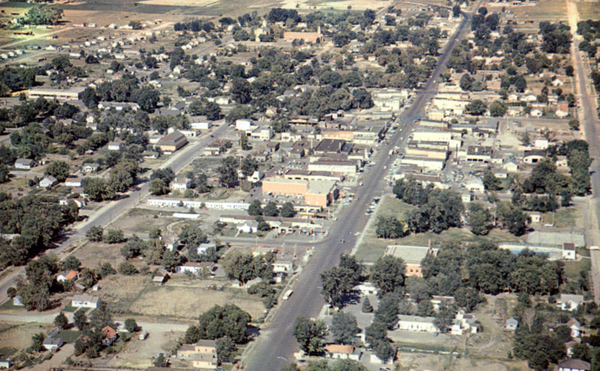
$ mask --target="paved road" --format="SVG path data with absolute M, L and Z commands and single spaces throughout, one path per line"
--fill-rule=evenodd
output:
M 589 214 L 591 227 L 587 236 L 588 241 L 588 245 L 600 246 L 600 237 L 598 233 L 598 217 L 600 213 L 600 149 L 598 145 L 600 130 L 600 121 L 598 118 L 595 93 L 588 77 L 589 71 L 587 71 L 583 62 L 579 47 L 582 37 L 576 34 L 577 24 L 579 18 L 575 2 L 571 0 L 567 0 L 567 7 L 569 22 L 573 36 L 573 40 L 571 54 L 572 61 L 575 68 L 576 88 L 581 106 L 579 110 L 579 116 L 586 139 L 590 146 L 589 147 L 590 156 L 594 159 L 590 167 L 591 179 L 593 195 L 590 201 Z M 591 249 L 592 271 L 592 278 L 594 290 L 594 297 L 596 302 L 600 304 L 600 250 Z
M 403 145 L 407 140 L 415 118 L 422 114 L 426 103 L 431 99 L 437 90 L 437 83 L 440 79 L 439 75 L 446 70 L 446 63 L 455 44 L 465 32 L 469 17 L 466 16 L 459 28 L 446 46 L 436 68 L 411 105 L 402 115 L 404 119 L 399 128 L 390 141 L 390 145 L 381 145 L 374 159 L 376 163 L 368 177 L 364 177 L 364 185 L 355 192 L 358 200 L 343 209 L 338 217 L 339 221 L 331 227 L 328 239 L 316 244 L 316 251 L 302 271 L 293 287 L 294 292 L 290 299 L 282 303 L 270 321 L 261 329 L 261 333 L 243 360 L 244 368 L 250 371 L 279 370 L 293 359 L 293 353 L 299 350 L 291 329 L 297 316 L 316 318 L 324 304 L 320 291 L 320 273 L 337 264 L 341 253 L 350 251 L 355 244 L 358 237 L 353 233 L 363 230 L 368 220 L 364 213 L 374 196 L 380 196 L 386 187 L 385 177 L 389 166 L 393 164 L 394 158 L 388 158 L 388 151 L 396 145 Z M 343 238 L 346 243 L 340 243 Z
M 105 227 L 109 225 L 120 216 L 132 208 L 139 202 L 149 195 L 149 183 L 147 179 L 141 178 L 136 188 L 124 195 L 122 199 L 110 202 L 95 213 L 86 221 L 77 225 L 71 230 L 67 232 L 68 236 L 57 248 L 48 251 L 58 254 L 62 258 L 61 254 L 66 249 L 85 241 L 85 232 L 93 226 L 100 226 Z M 161 168 L 171 167 L 175 173 L 179 172 L 195 159 L 198 153 L 207 145 L 215 139 L 206 134 L 205 136 L 190 143 L 162 164 Z M 25 272 L 25 267 L 18 267 L 0 282 L 0 303 L 7 300 L 6 290 L 11 286 L 15 286 L 19 276 L 24 276 Z M 215 137 L 224 136 L 231 130 L 225 123 L 210 133 Z

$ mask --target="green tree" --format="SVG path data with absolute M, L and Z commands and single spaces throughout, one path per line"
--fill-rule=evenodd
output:
M 159 355 L 154 359 L 153 363 L 154 367 L 158 367 L 162 368 L 163 367 L 167 367 L 168 363 L 168 360 L 163 353 L 159 353 Z
M 506 104 L 499 101 L 494 101 L 490 106 L 489 111 L 490 109 L 490 115 L 494 117 L 501 117 L 505 115 L 506 113 L 508 108 Z
M 110 229 L 107 234 L 104 240 L 105 240 L 106 243 L 111 244 L 121 243 L 126 241 L 126 239 L 122 230 L 120 229 Z
M 346 313 L 341 311 L 334 314 L 332 318 L 332 322 L 330 328 L 335 343 L 342 344 L 353 344 L 356 335 L 360 332 L 360 328 L 358 327 L 356 317 L 350 313 Z
M 288 201 L 283 204 L 281 210 L 281 216 L 287 218 L 291 218 L 295 216 L 296 214 L 296 212 L 292 203 Z
M 406 267 L 405 263 L 402 259 L 387 255 L 378 259 L 378 261 L 372 266 L 371 273 L 371 278 L 370 280 L 378 290 L 378 296 L 381 298 L 387 294 L 395 292 L 404 286 L 405 274 Z
M 74 314 L 74 322 L 77 328 L 82 331 L 86 330 L 89 325 L 88 320 L 86 314 L 86 310 L 82 309 L 77 310 Z
M 302 317 L 297 317 L 293 327 L 293 334 L 299 344 L 300 348 L 309 355 L 314 354 L 318 354 L 323 352 L 324 340 L 328 333 L 327 327 L 325 323 L 319 320 L 313 320 L 300 316 Z
M 249 216 L 258 216 L 263 214 L 262 205 L 260 200 L 258 199 L 254 199 L 249 206 L 247 211 Z
M 65 329 L 69 322 L 65 314 L 61 311 L 55 318 L 53 322 L 57 327 L 61 329 Z
M 492 218 L 491 214 L 489 210 L 484 208 L 481 204 L 477 203 L 471 203 L 469 206 L 469 212 L 468 221 L 471 228 L 472 233 L 478 235 L 486 235 L 490 232 Z
M 580 123 L 578 119 L 574 118 L 572 118 L 569 122 L 569 126 L 570 130 L 577 131 L 580 129 Z
M 123 275 L 134 275 L 138 273 L 138 270 L 132 263 L 125 261 L 124 262 L 120 263 L 118 269 L 119 273 Z
M 487 104 L 481 100 L 477 99 L 471 102 L 465 106 L 465 112 L 476 116 L 480 116 L 484 114 L 487 110 Z
M 59 22 L 63 15 L 63 10 L 55 7 L 48 6 L 44 4 L 36 4 L 31 8 L 27 11 L 26 16 L 23 21 L 25 24 L 38 25 L 54 25 Z
M 274 201 L 269 201 L 263 210 L 263 215 L 266 216 L 273 217 L 278 216 L 279 212 L 277 205 Z
M 378 358 L 384 362 L 388 362 L 395 355 L 396 351 L 388 341 L 380 341 L 375 344 L 374 349 L 375 354 Z
M 219 179 L 222 186 L 228 188 L 232 188 L 236 186 L 238 182 L 237 164 L 238 164 L 237 160 L 231 156 L 224 158 L 222 164 L 216 169 L 219 174 Z
M 376 227 L 376 236 L 379 238 L 390 239 L 394 239 L 402 237 L 405 235 L 404 224 L 395 217 L 393 216 L 387 218 L 380 215 L 377 220 Z
M 484 173 L 483 180 L 484 186 L 487 191 L 496 191 L 501 189 L 502 188 L 502 184 L 501 180 L 496 177 L 491 170 L 490 168 L 486 169 Z
M 37 333 L 32 336 L 32 344 L 29 349 L 34 352 L 41 352 L 46 349 L 45 348 L 43 344 L 44 340 L 46 336 L 44 333 Z
M 125 329 L 130 332 L 134 332 L 137 330 L 138 326 L 138 325 L 135 319 L 133 318 L 129 318 L 125 320 L 124 325 Z
M 74 270 L 78 271 L 82 264 L 80 260 L 74 256 L 70 254 L 66 259 L 62 261 L 62 268 L 66 271 Z
M 226 255 L 222 265 L 229 278 L 238 280 L 243 285 L 249 281 L 257 277 L 255 269 L 253 265 L 254 258 L 252 253 L 244 254 L 236 252 Z
M 55 161 L 48 165 L 44 174 L 53 176 L 60 182 L 66 181 L 64 180 L 69 177 L 70 173 L 70 167 L 66 162 L 62 161 Z
M 9 181 L 10 179 L 10 170 L 8 166 L 6 164 L 0 163 L 0 183 L 5 183 Z
M 231 304 L 227 304 L 223 306 L 216 305 L 199 317 L 199 324 L 194 330 L 190 330 L 190 337 L 186 331 L 186 343 L 194 343 L 201 339 L 217 339 L 227 336 L 237 344 L 241 343 L 245 340 L 249 322 L 251 321 L 251 316 L 246 312 L 235 305 Z
M 88 239 L 93 242 L 98 242 L 102 241 L 104 230 L 101 226 L 92 226 L 85 234 Z
M 149 189 L 152 195 L 154 195 L 158 196 L 168 194 L 170 190 L 169 186 L 161 179 L 155 179 L 150 182 L 150 184 Z
M 378 307 L 375 313 L 373 321 L 382 323 L 386 325 L 389 330 L 393 329 L 398 322 L 399 308 L 399 296 L 393 293 L 389 293 L 380 299 Z
M 231 338 L 226 336 L 216 340 L 217 352 L 218 357 L 220 362 L 234 362 L 237 351 L 237 347 Z

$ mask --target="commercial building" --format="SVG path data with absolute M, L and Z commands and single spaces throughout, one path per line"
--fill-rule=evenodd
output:
M 339 192 L 336 186 L 337 180 L 316 180 L 310 181 L 303 179 L 293 179 L 278 177 L 271 177 L 263 180 L 263 194 L 272 194 L 303 197 L 306 205 L 313 206 L 325 207 L 338 197 Z
M 42 97 L 47 99 L 68 100 L 78 100 L 82 98 L 85 87 L 73 87 L 68 89 L 39 88 L 33 88 L 28 91 L 28 96 L 30 99 L 34 99 Z
M 308 164 L 308 171 L 322 171 L 335 172 L 345 174 L 356 174 L 357 170 L 357 164 L 352 161 L 340 161 L 326 160 L 320 159 Z
M 426 256 L 431 255 L 436 256 L 439 250 L 425 246 L 392 245 L 389 245 L 386 249 L 384 255 L 387 255 L 403 259 L 406 264 L 406 276 L 413 276 L 422 277 L 422 273 L 421 262 Z
M 492 155 L 493 151 L 491 147 L 487 146 L 479 146 L 473 145 L 475 146 L 469 146 L 467 150 L 466 160 L 469 162 L 490 163 L 492 160 Z
M 323 41 L 323 34 L 320 32 L 284 32 L 284 40 L 290 42 L 297 40 L 303 40 L 308 43 L 319 43 Z
M 186 145 L 188 141 L 185 135 L 178 131 L 175 131 L 162 138 L 157 142 L 157 146 L 164 152 L 174 152 Z

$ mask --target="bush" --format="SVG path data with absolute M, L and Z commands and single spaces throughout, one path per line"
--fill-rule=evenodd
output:
M 105 240 L 108 244 L 112 244 L 121 243 L 126 241 L 126 239 L 122 230 L 118 229 L 111 229 L 110 231 L 109 229 L 106 237 Z
M 131 263 L 127 262 L 122 262 L 119 266 L 118 270 L 120 274 L 127 275 L 134 275 L 138 273 L 138 271 L 136 267 Z

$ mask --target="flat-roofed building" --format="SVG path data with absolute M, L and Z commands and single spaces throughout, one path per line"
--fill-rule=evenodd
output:
M 423 148 L 412 146 L 408 146 L 405 150 L 406 156 L 423 157 L 442 160 L 445 162 L 448 156 L 448 151 L 443 149 Z
M 325 171 L 336 172 L 346 174 L 356 174 L 357 168 L 357 164 L 352 161 L 342 161 L 322 160 L 318 160 L 313 162 L 308 165 L 308 171 Z
M 490 163 L 492 159 L 492 155 L 493 151 L 491 147 L 487 146 L 469 146 L 467 151 L 466 161 L 471 162 Z
M 306 204 L 310 206 L 315 206 L 326 207 L 338 197 L 339 191 L 336 186 L 337 182 L 330 180 L 314 180 L 309 183 L 308 189 L 304 197 Z
M 307 180 L 295 179 L 290 179 L 277 177 L 270 177 L 263 180 L 263 184 L 262 187 L 263 193 L 267 193 L 287 195 L 291 195 L 304 196 L 308 190 L 308 186 L 309 182 Z
M 402 331 L 425 332 L 429 332 L 434 333 L 439 331 L 438 327 L 434 325 L 435 317 L 422 317 L 416 316 L 400 315 L 399 318 L 398 329 Z
M 394 245 L 389 245 L 386 249 L 384 255 L 387 255 L 403 259 L 406 264 L 406 276 L 413 276 L 422 277 L 422 273 L 421 262 L 426 256 L 430 255 L 436 256 L 438 251 L 439 250 L 425 246 Z
M 42 97 L 47 99 L 70 100 L 78 100 L 82 98 L 85 87 L 73 87 L 68 89 L 39 88 L 33 88 L 28 91 L 28 97 L 32 99 L 38 98 Z
M 284 40 L 290 42 L 296 40 L 303 40 L 306 42 L 315 43 L 319 43 L 323 41 L 323 34 L 320 32 L 284 32 Z

